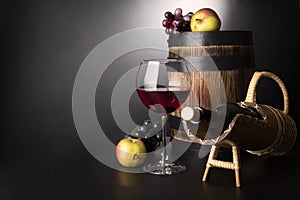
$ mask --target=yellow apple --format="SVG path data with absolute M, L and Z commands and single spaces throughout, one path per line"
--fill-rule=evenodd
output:
M 116 155 L 117 159 L 122 166 L 127 167 L 136 167 L 142 164 L 144 161 L 146 157 L 146 149 L 145 145 L 141 139 L 137 139 L 129 137 L 128 138 L 124 138 L 119 141 L 116 146 Z
M 207 31 L 217 31 L 220 29 L 221 25 L 221 21 L 218 15 L 213 9 L 209 8 L 203 8 L 196 11 L 192 17 L 191 16 L 190 27 L 192 32 Z

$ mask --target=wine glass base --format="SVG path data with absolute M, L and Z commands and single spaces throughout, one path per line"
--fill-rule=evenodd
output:
M 144 171 L 151 174 L 160 175 L 169 175 L 178 174 L 186 170 L 186 167 L 182 165 L 180 165 L 173 163 L 165 163 L 163 166 L 161 162 L 156 162 L 158 163 L 149 164 L 144 166 Z

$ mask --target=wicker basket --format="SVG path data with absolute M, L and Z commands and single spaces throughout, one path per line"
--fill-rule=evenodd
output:
M 292 148 L 296 140 L 297 134 L 297 130 L 296 125 L 293 119 L 288 115 L 289 109 L 289 99 L 287 90 L 284 84 L 280 78 L 274 74 L 270 72 L 263 71 L 261 72 L 255 72 L 249 86 L 245 102 L 251 102 L 256 104 L 256 88 L 259 81 L 262 77 L 272 78 L 279 86 L 282 92 L 283 96 L 284 107 L 283 110 L 277 109 L 270 106 L 264 106 L 275 115 L 277 121 L 277 125 L 278 129 L 276 138 L 272 144 L 266 148 L 261 150 L 255 151 L 248 150 L 249 153 L 260 155 L 264 154 L 277 155 L 282 155 Z

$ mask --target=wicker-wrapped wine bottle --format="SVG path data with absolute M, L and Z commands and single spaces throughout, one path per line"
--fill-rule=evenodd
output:
M 209 110 L 198 106 L 192 107 L 186 107 L 181 110 L 181 117 L 183 121 L 186 133 L 173 136 L 178 139 L 199 143 L 203 145 L 212 145 L 224 147 L 232 146 L 236 146 L 253 154 L 260 155 L 268 155 L 275 156 L 282 155 L 292 148 L 296 140 L 297 134 L 297 129 L 294 121 L 288 113 L 289 106 L 288 103 L 288 94 L 284 84 L 280 78 L 271 72 L 264 71 L 262 72 L 255 72 L 249 86 L 246 99 L 240 102 L 223 104 L 215 109 Z M 281 89 L 283 94 L 284 103 L 283 110 L 264 104 L 260 104 L 256 102 L 256 86 L 261 77 L 267 77 L 272 79 L 277 82 Z

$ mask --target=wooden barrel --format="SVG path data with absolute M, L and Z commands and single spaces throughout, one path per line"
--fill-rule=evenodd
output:
M 173 35 L 169 35 L 168 41 L 169 57 L 176 58 L 180 57 L 185 59 L 189 64 L 192 69 L 191 76 L 191 84 L 194 95 L 194 97 L 187 100 L 186 104 L 193 105 L 199 105 L 207 109 L 212 109 L 219 104 L 227 102 L 238 102 L 244 100 L 249 84 L 254 72 L 255 64 L 252 31 L 210 31 L 208 32 L 185 32 Z

